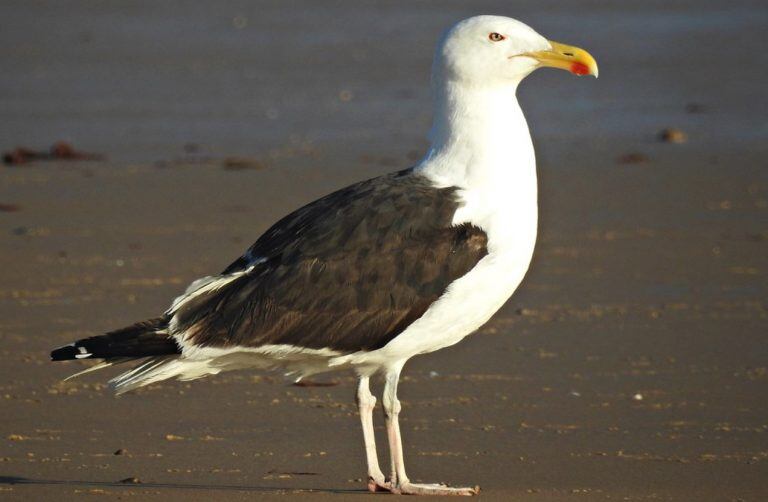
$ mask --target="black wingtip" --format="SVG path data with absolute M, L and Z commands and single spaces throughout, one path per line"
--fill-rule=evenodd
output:
M 75 356 L 82 353 L 76 348 L 74 344 L 70 344 L 56 349 L 50 353 L 51 361 L 73 360 L 78 358 Z
M 167 317 L 160 317 L 139 323 L 101 335 L 85 338 L 68 345 L 53 350 L 50 355 L 52 361 L 91 359 L 138 358 L 159 355 L 179 354 L 180 350 L 174 338 L 168 335 L 166 331 L 168 321 Z

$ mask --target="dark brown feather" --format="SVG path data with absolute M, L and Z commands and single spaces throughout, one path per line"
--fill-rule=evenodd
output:
M 168 336 L 166 331 L 168 323 L 168 317 L 161 317 L 144 321 L 101 335 L 78 340 L 72 344 L 51 351 L 51 359 L 55 361 L 83 358 L 88 354 L 87 358 L 101 358 L 105 359 L 128 358 L 136 358 L 152 356 L 178 354 L 180 351 L 174 339 Z
M 200 346 L 229 347 L 237 346 L 254 347 L 269 344 L 287 344 L 315 349 L 328 348 L 343 352 L 380 349 L 418 319 L 451 283 L 471 270 L 487 253 L 487 235 L 479 228 L 466 224 L 455 226 L 451 222 L 459 204 L 455 188 L 434 188 L 427 179 L 410 169 L 356 184 L 322 198 L 283 218 L 260 237 L 248 251 L 225 270 L 223 275 L 246 270 L 257 259 L 263 260 L 251 270 L 215 291 L 199 295 L 182 304 L 175 314 L 178 332 L 186 331 L 186 341 Z

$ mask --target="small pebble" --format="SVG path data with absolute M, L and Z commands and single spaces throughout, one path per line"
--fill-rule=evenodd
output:
M 123 448 L 121 448 L 112 453 L 115 455 L 125 455 L 127 454 L 127 450 Z
M 643 395 L 639 393 L 637 393 L 633 395 L 632 398 L 634 401 L 642 401 L 643 399 Z
M 141 484 L 141 482 L 139 478 L 135 477 L 129 477 L 119 481 L 119 483 L 128 484 Z
M 660 131 L 658 136 L 660 141 L 668 143 L 674 143 L 679 144 L 687 142 L 687 137 L 686 133 L 681 130 L 674 128 L 666 128 Z

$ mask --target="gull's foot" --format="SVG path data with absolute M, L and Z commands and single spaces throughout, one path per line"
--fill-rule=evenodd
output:
M 453 487 L 443 484 L 418 484 L 407 482 L 391 489 L 392 493 L 411 495 L 439 495 L 472 496 L 478 494 L 480 490 L 480 486 L 470 487 Z
M 370 492 L 392 492 L 392 485 L 389 481 L 385 480 L 384 475 L 374 477 L 369 475 L 368 480 L 367 487 Z

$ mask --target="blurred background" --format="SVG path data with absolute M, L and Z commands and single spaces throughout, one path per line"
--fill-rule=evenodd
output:
M 413 165 L 425 152 L 431 117 L 429 71 L 436 40 L 444 29 L 464 17 L 484 13 L 517 17 L 551 39 L 586 48 L 601 65 L 598 81 L 543 69 L 525 81 L 518 92 L 536 144 L 540 170 L 540 237 L 533 265 L 521 289 L 486 327 L 460 345 L 409 362 L 401 388 L 408 469 L 415 480 L 479 483 L 490 500 L 763 500 L 768 497 L 768 187 L 767 54 L 760 45 L 768 30 L 768 5 L 759 1 L 339 1 L 111 2 L 6 0 L 0 3 L 0 143 L 5 163 L 0 169 L 0 355 L 0 499 L 74 499 L 92 495 L 164 500 L 272 497 L 354 497 L 363 486 L 364 460 L 350 375 L 329 375 L 325 387 L 293 388 L 278 375 L 234 373 L 190 383 L 166 383 L 115 399 L 104 385 L 107 373 L 64 383 L 59 380 L 87 364 L 50 364 L 47 353 L 54 347 L 158 314 L 193 278 L 218 272 L 280 216 L 326 193 L 358 180 Z

